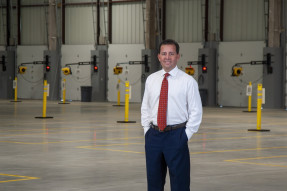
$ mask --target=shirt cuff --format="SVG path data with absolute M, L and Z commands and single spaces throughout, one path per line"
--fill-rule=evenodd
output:
M 186 129 L 185 130 L 188 140 L 190 140 L 190 139 L 194 133 Z
M 149 125 L 148 127 L 143 127 L 144 129 L 144 136 L 146 133 L 150 128 Z

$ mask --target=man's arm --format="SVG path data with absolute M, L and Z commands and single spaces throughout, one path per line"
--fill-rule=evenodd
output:
M 148 102 L 149 93 L 148 86 L 148 78 L 145 85 L 144 97 L 143 95 L 143 97 L 141 109 L 141 123 L 144 129 L 144 133 L 145 135 L 148 130 L 149 130 L 150 126 L 150 112 L 151 114 L 150 108 Z
M 193 134 L 197 132 L 201 123 L 202 119 L 202 104 L 197 82 L 194 80 L 189 89 L 187 97 L 188 107 L 188 115 L 189 117 L 186 126 L 186 131 L 185 129 L 188 139 L 190 139 L 191 138 Z

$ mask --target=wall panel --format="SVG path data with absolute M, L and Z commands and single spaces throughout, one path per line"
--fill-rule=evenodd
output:
M 47 31 L 45 13 L 45 8 L 22 8 L 21 13 L 22 11 L 21 18 L 21 44 L 24 45 L 40 45 L 47 44 Z
M 29 99 L 42 99 L 43 95 L 43 87 L 44 69 L 44 65 L 42 64 L 28 64 L 24 66 L 28 67 L 27 68 L 26 72 L 23 74 L 17 74 L 18 80 L 18 98 Z M 35 61 L 43 61 L 44 59 L 44 51 L 48 49 L 47 48 L 46 46 L 18 46 L 17 49 L 17 66 L 19 66 L 24 63 L 31 63 Z
M 81 100 L 81 86 L 91 86 L 91 75 L 92 71 L 91 69 L 91 65 L 81 65 L 75 64 L 77 65 L 70 65 L 71 71 L 71 75 L 64 75 L 62 71 L 61 72 L 61 77 L 62 79 L 66 79 L 66 99 L 69 100 Z M 65 67 L 66 65 L 67 64 L 83 62 L 87 62 L 91 61 L 91 51 L 95 48 L 91 45 L 63 45 L 61 50 L 62 52 L 62 57 L 61 61 L 62 67 Z
M 231 76 L 232 72 L 232 67 L 237 63 L 249 63 L 252 61 L 263 61 L 263 48 L 265 45 L 263 41 L 258 41 L 256 42 L 225 42 L 219 44 L 218 61 L 218 104 L 224 106 L 247 107 L 248 103 L 248 98 L 246 95 L 246 87 L 251 80 L 253 86 L 252 91 L 252 106 L 256 108 L 257 90 L 257 84 L 260 83 L 262 84 L 263 76 L 263 65 L 252 65 L 248 64 L 244 65 L 241 65 L 243 69 L 241 75 L 237 77 Z
M 0 13 L 1 11 L 0 18 L 0 45 L 5 45 L 6 43 L 6 34 L 7 36 L 6 31 L 6 12 L 5 8 L 1 8 L 0 6 Z
M 180 49 L 180 58 L 178 64 L 177 63 L 178 68 L 182 70 L 184 72 L 186 67 L 190 67 L 188 64 L 188 62 L 194 61 L 198 61 L 198 53 L 200 48 L 204 48 L 203 47 L 202 43 L 179 43 Z M 192 65 L 195 71 L 193 76 L 196 81 L 198 78 L 198 68 L 201 68 L 197 65 Z
M 7 16 L 6 5 L 6 1 L 0 1 L 0 45 L 6 45 L 7 43 L 7 20 L 6 22 Z M 17 16 L 16 9 L 10 9 L 10 44 L 13 45 L 17 38 Z M 12 5 L 12 7 L 16 5 L 17 4 L 16 0 L 10 0 L 10 8 Z
M 253 41 L 264 40 L 265 38 L 264 13 L 264 0 L 239 0 L 241 1 L 235 0 L 228 0 L 224 2 L 224 41 Z
M 109 47 L 109 53 L 108 64 L 109 68 L 108 73 L 108 101 L 117 102 L 117 88 L 118 80 L 121 80 L 120 86 L 121 98 L 121 102 L 125 102 L 125 80 L 129 81 L 131 88 L 131 95 L 130 102 L 141 102 L 141 83 L 142 65 L 133 65 L 125 64 L 119 65 L 124 68 L 122 73 L 118 75 L 113 75 L 113 68 L 119 63 L 126 63 L 130 61 L 141 61 L 142 59 L 141 50 L 144 49 L 143 44 L 116 44 L 118 45 L 111 44 Z
M 66 9 L 66 16 L 65 14 L 66 20 L 65 24 L 66 30 L 66 44 L 94 44 L 94 34 L 93 21 L 92 6 L 88 5 L 90 6 L 67 6 Z
M 144 35 L 143 20 L 142 3 L 135 3 L 129 4 L 131 3 L 127 4 L 113 4 L 112 7 L 112 24 L 113 44 L 136 44 L 143 43 L 144 41 Z
M 202 42 L 202 27 L 201 4 L 201 0 L 167 0 L 166 3 L 166 37 L 174 39 L 180 42 L 186 42 L 184 43 L 193 42 Z

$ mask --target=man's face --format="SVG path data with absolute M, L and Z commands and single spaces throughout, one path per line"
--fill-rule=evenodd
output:
M 166 72 L 170 72 L 177 64 L 178 59 L 179 61 L 180 55 L 176 53 L 176 46 L 174 45 L 162 45 L 160 51 L 159 55 L 158 53 L 158 58 L 160 62 L 162 67 L 165 71 Z

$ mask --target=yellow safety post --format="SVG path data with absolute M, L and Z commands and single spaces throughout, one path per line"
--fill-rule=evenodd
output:
M 261 115 L 262 99 L 262 95 L 263 97 L 262 90 L 262 84 L 258 84 L 257 95 L 257 128 L 255 129 L 250 129 L 247 131 L 271 131 L 266 129 L 261 129 Z
M 17 77 L 15 77 L 15 83 L 14 96 L 14 101 L 17 102 Z
M 261 130 L 261 115 L 262 99 L 262 84 L 258 84 L 257 100 L 257 130 Z
M 44 85 L 43 100 L 43 113 L 42 117 L 46 117 L 46 112 L 47 98 L 47 91 L 48 89 L 47 84 L 47 80 L 44 80 Z
M 136 121 L 131 121 L 127 120 L 129 119 L 129 98 L 130 90 L 129 81 L 126 81 L 125 84 L 126 89 L 125 92 L 125 117 L 124 121 L 118 121 L 118 123 L 136 123 Z
M 62 84 L 62 97 L 63 101 L 58 104 L 70 104 L 66 102 L 66 79 L 63 79 Z
M 22 101 L 18 101 L 17 98 L 18 97 L 17 94 L 17 78 L 16 76 L 13 82 L 14 94 L 14 100 L 10 102 L 20 102 Z
M 252 95 L 249 95 L 248 98 L 248 112 L 251 112 L 251 107 Z M 249 86 L 252 86 L 251 82 L 249 82 Z
M 66 89 L 64 84 L 63 89 L 63 103 L 67 102 L 66 101 Z M 66 79 L 63 79 L 63 83 L 66 84 Z
M 47 98 L 48 92 L 48 85 L 47 80 L 44 80 L 44 84 L 43 99 L 43 110 L 42 117 L 34 117 L 37 118 L 54 118 L 52 117 L 47 117 L 46 114 Z
M 120 90 L 119 83 L 120 85 L 120 80 L 118 80 L 118 84 L 117 89 L 118 90 L 117 95 L 117 104 L 120 105 Z
M 127 122 L 129 117 L 129 81 L 126 81 L 125 84 L 126 89 L 125 92 L 125 122 Z
M 117 105 L 112 105 L 115 106 L 124 106 L 120 104 L 120 84 L 121 80 L 118 80 L 117 87 L 116 86 L 117 90 Z
M 246 111 L 242 111 L 245 112 L 257 112 L 255 111 L 251 111 L 251 109 L 252 103 L 251 105 L 252 99 L 252 84 L 250 81 L 249 84 L 246 89 L 246 94 L 248 97 L 248 110 Z

